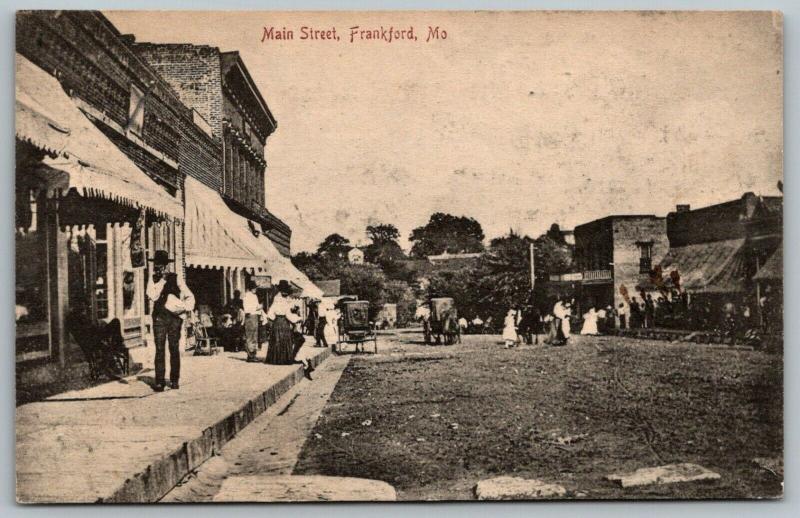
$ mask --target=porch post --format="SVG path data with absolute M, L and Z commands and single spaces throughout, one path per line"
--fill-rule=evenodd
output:
M 63 367 L 66 363 L 67 332 L 65 328 L 68 309 L 68 252 L 67 235 L 60 230 L 59 217 L 59 201 L 55 199 L 48 199 L 46 203 L 47 208 L 46 221 L 46 255 L 50 309 L 51 353 Z

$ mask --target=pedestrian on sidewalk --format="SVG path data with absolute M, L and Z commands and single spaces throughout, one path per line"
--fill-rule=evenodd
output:
M 268 348 L 265 363 L 280 365 L 292 364 L 294 360 L 293 332 L 295 324 L 301 320 L 298 314 L 291 312 L 295 303 L 291 296 L 291 287 L 287 280 L 281 280 L 277 286 L 278 291 L 268 311 L 266 316 L 271 325 Z
M 169 258 L 168 252 L 164 250 L 156 250 L 153 260 L 153 274 L 145 294 L 153 302 L 153 310 L 152 315 L 155 346 L 155 380 L 154 391 L 161 392 L 165 387 L 165 349 L 168 341 L 170 358 L 170 388 L 179 389 L 180 367 L 180 337 L 184 317 L 190 312 L 194 310 L 195 302 L 194 295 L 182 281 L 178 281 L 177 274 L 167 272 L 168 265 L 175 260 Z
M 244 319 L 245 344 L 248 362 L 255 362 L 258 348 L 258 334 L 261 318 L 264 313 L 263 308 L 258 299 L 257 293 L 257 284 L 250 280 L 246 288 L 247 290 L 242 299 Z
M 327 313 L 327 308 L 323 309 L 320 309 L 318 317 L 317 324 L 315 328 L 315 338 L 317 347 L 328 347 L 329 345 L 325 333 L 328 322 Z
M 303 365 L 304 371 L 304 375 L 311 381 L 311 373 L 315 370 L 310 361 L 304 361 L 298 357 L 300 350 L 305 342 L 305 337 L 303 333 L 303 327 L 302 318 L 300 314 L 300 309 L 299 304 L 295 304 L 291 309 L 291 313 L 296 317 L 296 321 L 293 325 L 292 340 L 293 349 L 292 354 L 293 363 L 299 363 Z

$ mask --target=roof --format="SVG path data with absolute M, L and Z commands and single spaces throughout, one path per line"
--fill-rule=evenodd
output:
M 578 225 L 571 231 L 562 231 L 562 233 L 572 232 L 574 234 L 575 230 L 585 226 L 595 224 L 609 220 L 624 219 L 665 219 L 661 216 L 657 216 L 653 214 L 646 215 L 640 214 L 633 214 L 629 215 L 610 215 L 600 218 Z
M 148 176 L 99 129 L 94 125 L 62 87 L 58 80 L 21 55 L 16 53 L 16 137 L 48 153 L 43 162 L 48 167 L 43 169 L 49 171 L 57 170 L 67 174 L 57 174 L 58 181 L 48 186 L 54 191 L 65 191 L 74 189 L 83 196 L 108 199 L 121 204 L 137 208 L 142 207 L 156 213 L 179 219 L 183 219 L 183 209 L 180 200 L 172 196 Z
M 336 297 L 340 296 L 341 292 L 341 282 L 338 278 L 333 280 L 319 280 L 314 283 L 323 291 L 323 296 L 328 297 Z
M 683 246 L 671 248 L 661 263 L 663 274 L 665 279 L 669 278 L 672 271 L 678 271 L 680 286 L 688 292 L 701 293 L 731 293 L 744 291 L 746 282 L 744 264 L 744 239 L 731 239 Z
M 782 257 L 783 244 L 780 245 L 753 277 L 754 280 L 783 280 L 783 255 Z
M 451 254 L 446 252 L 438 255 L 431 255 L 426 258 L 431 262 L 457 261 L 462 260 L 474 260 L 480 258 L 482 255 L 482 253 L 459 253 Z

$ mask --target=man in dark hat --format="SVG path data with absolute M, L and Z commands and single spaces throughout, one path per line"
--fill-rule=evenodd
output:
M 155 356 L 155 383 L 154 390 L 161 392 L 165 387 L 165 346 L 169 343 L 170 363 L 170 388 L 179 389 L 180 365 L 180 350 L 179 343 L 184 317 L 195 308 L 195 298 L 183 281 L 179 281 L 176 274 L 168 272 L 168 265 L 175 260 L 169 258 L 168 252 L 164 250 L 157 250 L 152 258 L 153 266 L 153 273 L 147 289 L 147 296 L 153 303 L 152 311 L 153 331 L 156 351 Z

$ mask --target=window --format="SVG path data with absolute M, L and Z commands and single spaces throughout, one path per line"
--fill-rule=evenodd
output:
M 131 241 L 133 233 L 132 227 L 128 225 L 124 225 L 119 230 L 120 233 L 122 262 L 122 284 L 121 288 L 122 292 L 123 314 L 124 318 L 131 318 L 140 316 L 140 298 L 138 290 L 140 276 L 138 268 L 133 267 L 131 253 Z
M 48 311 L 49 297 L 48 299 L 46 238 L 44 230 L 37 222 L 44 204 L 39 202 L 44 200 L 38 192 L 25 188 L 19 188 L 16 192 L 17 213 L 16 218 L 15 305 L 16 337 L 16 353 L 17 361 L 48 357 L 50 353 L 50 343 Z
M 141 137 L 144 121 L 144 111 L 145 105 L 143 92 L 135 86 L 131 84 L 131 88 L 128 123 L 128 129 Z
M 640 242 L 636 244 L 638 245 L 640 252 L 640 273 L 649 273 L 652 269 L 652 250 L 653 242 Z

